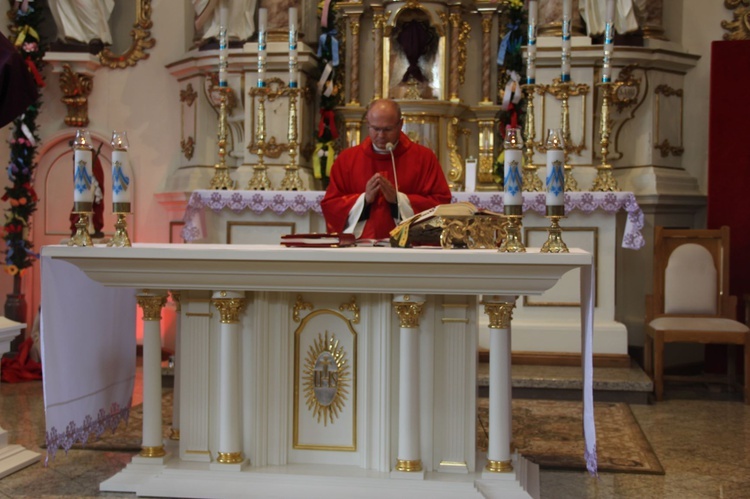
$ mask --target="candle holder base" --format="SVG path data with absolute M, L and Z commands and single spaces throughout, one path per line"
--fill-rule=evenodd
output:
M 294 169 L 288 168 L 285 173 L 285 176 L 282 180 L 280 186 L 281 190 L 290 191 L 302 191 L 306 190 L 302 180 L 299 176 L 299 172 L 297 168 Z
M 132 245 L 129 237 L 127 231 L 126 213 L 116 213 L 117 217 L 117 220 L 115 224 L 115 232 L 111 240 L 107 244 L 108 247 L 131 247 Z
M 577 192 L 580 190 L 576 180 L 573 176 L 572 167 L 565 165 L 565 192 Z
M 559 224 L 559 220 L 565 217 L 557 215 L 547 215 L 551 222 L 550 226 L 548 228 L 548 238 L 540 250 L 541 253 L 567 253 L 570 251 L 562 238 L 562 230 Z
M 215 169 L 214 175 L 210 183 L 210 189 L 215 190 L 235 190 L 236 182 L 231 179 L 228 168 L 217 165 Z
M 616 180 L 613 176 L 612 168 L 611 165 L 604 165 L 597 167 L 597 175 L 595 179 L 591 190 L 595 192 L 619 192 L 620 189 Z
M 506 236 L 501 245 L 498 251 L 500 252 L 517 253 L 523 253 L 527 251 L 521 239 L 522 215 L 506 215 L 510 224 L 506 227 Z
M 79 246 L 84 247 L 89 246 L 93 246 L 92 240 L 88 231 L 89 221 L 89 212 L 77 212 L 79 219 L 75 224 L 76 230 L 75 234 L 69 239 L 67 245 L 70 246 Z
M 249 190 L 272 190 L 270 180 L 267 175 L 266 167 L 260 168 L 256 167 L 251 178 L 248 183 L 247 188 Z

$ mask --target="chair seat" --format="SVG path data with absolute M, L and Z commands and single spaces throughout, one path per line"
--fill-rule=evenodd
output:
M 650 321 L 649 326 L 656 331 L 699 331 L 707 333 L 715 332 L 718 333 L 748 333 L 750 330 L 747 325 L 735 320 L 725 318 L 699 317 L 660 317 Z

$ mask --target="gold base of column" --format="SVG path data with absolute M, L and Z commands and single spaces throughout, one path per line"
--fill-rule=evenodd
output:
M 607 165 L 606 166 L 602 166 L 597 169 L 597 174 L 591 190 L 595 192 L 619 192 L 620 189 L 615 178 L 614 178 L 611 166 Z
M 490 472 L 497 473 L 505 473 L 513 471 L 512 461 L 500 461 L 488 460 L 485 470 Z
M 158 457 L 162 457 L 166 455 L 166 451 L 165 451 L 163 446 L 156 446 L 152 447 L 142 447 L 142 448 L 139 454 L 142 457 L 153 458 Z
M 281 190 L 292 191 L 302 191 L 306 190 L 302 180 L 299 176 L 299 172 L 297 168 L 293 169 L 295 170 L 289 169 L 287 170 L 284 177 L 281 182 Z
M 213 178 L 211 180 L 210 185 L 210 189 L 215 190 L 234 190 L 236 183 L 231 178 L 229 173 L 229 169 L 225 167 L 216 166 Z
M 171 428 L 170 431 L 169 439 L 172 440 L 179 441 L 180 439 L 180 430 L 175 428 Z
M 522 217 L 518 215 L 506 215 L 509 220 L 509 224 L 506 230 L 506 236 L 499 249 L 499 252 L 522 253 L 527 251 L 521 239 L 521 229 L 522 223 L 521 221 Z
M 529 166 L 523 168 L 523 176 L 522 191 L 527 192 L 540 192 L 544 191 L 544 187 L 541 178 L 537 175 L 537 166 Z
M 547 216 L 551 221 L 550 227 L 548 229 L 548 238 L 540 250 L 541 253 L 568 253 L 569 249 L 562 239 L 562 230 L 559 224 L 560 216 L 553 216 Z
M 93 246 L 92 240 L 88 231 L 89 219 L 89 214 L 85 212 L 80 212 L 78 221 L 75 223 L 76 230 L 75 234 L 70 238 L 67 244 L 69 246 L 79 246 L 83 247 L 88 246 Z
M 247 186 L 247 190 L 271 190 L 271 184 L 270 180 L 267 175 L 265 168 L 261 169 L 255 168 L 253 175 L 249 181 Z
M 576 180 L 573 176 L 572 171 L 572 167 L 566 166 L 565 169 L 565 192 L 577 192 L 580 190 Z
M 117 213 L 118 218 L 115 224 L 115 232 L 111 240 L 107 244 L 108 247 L 130 247 L 132 246 L 127 230 L 126 213 Z
M 217 462 L 223 464 L 235 464 L 240 463 L 244 460 L 242 452 L 238 452 L 228 453 L 219 452 L 217 458 Z
M 417 472 L 422 471 L 422 464 L 421 460 L 406 460 L 398 459 L 397 461 L 396 470 L 404 472 Z

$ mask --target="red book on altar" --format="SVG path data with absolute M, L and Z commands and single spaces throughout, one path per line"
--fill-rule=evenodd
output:
M 288 247 L 342 247 L 355 245 L 356 240 L 354 235 L 349 233 L 304 233 L 300 234 L 289 234 L 281 236 L 281 244 Z

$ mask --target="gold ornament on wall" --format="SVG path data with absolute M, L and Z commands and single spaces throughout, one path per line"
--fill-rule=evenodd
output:
M 324 335 L 319 333 L 317 338 L 308 350 L 303 373 L 303 387 L 307 408 L 312 412 L 318 423 L 333 424 L 345 407 L 351 384 L 351 374 L 346 352 L 334 335 L 326 331 Z
M 724 0 L 724 6 L 728 9 L 733 10 L 733 21 L 727 21 L 725 20 L 721 21 L 721 27 L 727 31 L 723 36 L 723 40 L 746 40 L 750 39 L 750 0 Z
M 88 111 L 88 99 L 93 87 L 93 81 L 92 77 L 84 74 L 74 72 L 69 64 L 64 64 L 59 79 L 59 85 L 63 95 L 61 101 L 67 106 L 67 115 L 64 119 L 65 124 L 69 126 L 81 128 L 87 126 L 89 122 Z
M 155 41 L 151 36 L 150 31 L 153 25 L 151 18 L 152 9 L 151 4 L 151 0 L 136 0 L 136 21 L 130 33 L 132 38 L 132 42 L 129 48 L 123 54 L 116 54 L 106 47 L 99 54 L 100 62 L 105 66 L 115 69 L 120 69 L 134 66 L 139 60 L 148 58 L 147 49 L 153 48 Z

